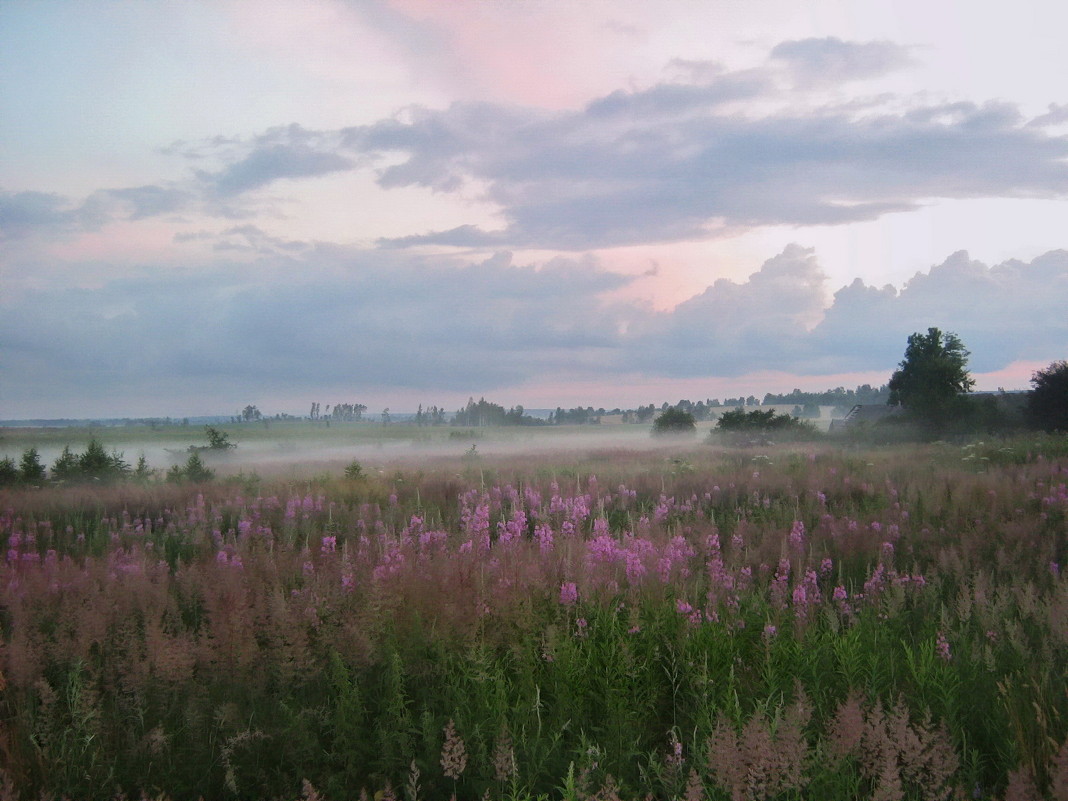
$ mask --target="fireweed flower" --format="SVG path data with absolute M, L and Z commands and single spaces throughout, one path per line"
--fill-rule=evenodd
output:
M 560 604 L 567 606 L 571 606 L 578 602 L 578 591 L 575 582 L 566 582 L 561 585 L 560 592 Z
M 936 645 L 936 652 L 940 658 L 947 662 L 951 661 L 952 657 L 950 646 L 943 632 L 939 631 L 937 636 Z

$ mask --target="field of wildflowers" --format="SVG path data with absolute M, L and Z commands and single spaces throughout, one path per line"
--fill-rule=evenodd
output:
M 258 481 L 246 476 L 211 484 L 11 489 L 0 494 L 0 530 L 6 551 L 0 571 L 0 798 L 161 798 L 760 799 L 1068 799 L 1068 543 L 1068 442 L 1034 438 L 965 448 L 939 444 L 858 451 L 819 445 L 732 451 L 693 444 L 652 451 L 605 450 L 567 457 L 440 459 L 368 476 Z

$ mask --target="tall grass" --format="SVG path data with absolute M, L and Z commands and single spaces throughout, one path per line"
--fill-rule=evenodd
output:
M 565 463 L 559 457 L 428 465 L 371 479 L 25 491 L 0 494 L 0 531 L 7 546 L 0 572 L 0 767 L 14 797 L 113 798 L 119 793 L 182 798 L 411 797 L 506 798 L 1001 798 L 1007 793 L 1062 799 L 1068 777 L 1068 605 L 1068 457 L 1056 439 L 966 448 L 943 445 L 866 451 L 770 449 L 762 455 L 697 448 L 674 458 L 620 451 Z

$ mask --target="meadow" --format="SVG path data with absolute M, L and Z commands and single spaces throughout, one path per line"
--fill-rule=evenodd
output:
M 479 799 L 1068 799 L 1068 509 L 1068 441 L 1054 437 L 858 449 L 827 442 L 742 449 L 598 436 L 562 451 L 559 433 L 533 444 L 449 440 L 445 431 L 433 450 L 363 443 L 361 475 L 347 479 L 340 451 L 293 469 L 260 470 L 239 461 L 208 484 L 148 482 L 0 490 L 0 717 L 0 798 Z

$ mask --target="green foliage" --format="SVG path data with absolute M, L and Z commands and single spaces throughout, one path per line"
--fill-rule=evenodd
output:
M 20 472 L 14 461 L 9 457 L 4 457 L 0 462 L 0 486 L 10 486 L 18 483 L 20 479 Z
M 818 438 L 818 431 L 812 423 L 800 420 L 788 414 L 780 414 L 771 409 L 767 410 L 756 409 L 749 411 L 740 408 L 724 412 L 716 422 L 715 433 L 726 436 L 730 440 L 748 440 L 754 437 L 761 438 L 773 434 L 780 439 L 801 440 Z
M 144 454 L 140 454 L 137 464 L 132 474 L 132 478 L 139 483 L 147 483 L 153 480 L 157 475 L 156 471 L 150 467 Z
M 110 482 L 122 480 L 129 475 L 131 468 L 125 461 L 122 454 L 115 451 L 108 453 L 100 442 L 93 437 L 83 453 L 77 455 L 67 445 L 51 468 L 52 478 L 57 481 L 83 482 L 87 481 Z
M 36 531 L 36 540 L 13 537 L 19 592 L 8 593 L 0 619 L 4 770 L 25 798 L 205 797 L 338 798 L 457 798 L 683 798 L 870 799 L 899 783 L 902 798 L 1004 797 L 1008 773 L 1021 768 L 1032 774 L 1039 798 L 1054 798 L 1068 730 L 1068 646 L 1060 630 L 1067 581 L 1055 564 L 1067 563 L 1064 437 L 1033 437 L 967 449 L 941 444 L 845 453 L 817 447 L 769 449 L 765 457 L 698 447 L 685 455 L 695 468 L 668 472 L 661 455 L 596 461 L 599 487 L 593 490 L 590 461 L 514 467 L 487 453 L 486 467 L 509 475 L 509 490 L 462 481 L 454 460 L 436 474 L 398 472 L 388 483 L 406 487 L 393 506 L 373 502 L 373 481 L 352 485 L 330 478 L 265 482 L 260 499 L 236 484 L 9 493 L 16 532 Z M 555 533 L 555 546 L 529 536 L 504 539 L 497 525 L 519 510 Z M 461 508 L 467 497 L 491 510 L 483 524 L 499 537 L 472 548 Z M 447 726 L 466 751 L 466 766 L 454 781 L 441 766 Z M 562 582 L 576 582 L 574 601 L 563 600 Z M 605 520 L 609 535 L 592 539 Z
M 235 443 L 230 442 L 227 434 L 212 426 L 205 426 L 205 430 L 209 443 L 208 448 L 214 450 L 229 450 L 237 447 Z
M 46 468 L 41 464 L 37 448 L 31 447 L 23 453 L 20 466 L 20 480 L 25 483 L 32 485 L 40 485 L 46 480 Z
M 929 435 L 941 434 L 952 421 L 966 410 L 964 395 L 973 388 L 974 382 L 967 369 L 968 352 L 957 335 L 931 327 L 926 334 L 916 333 L 909 336 L 903 360 L 889 381 L 890 396 L 888 403 L 902 406 L 911 417 L 925 427 Z
M 363 466 L 359 461 L 355 459 L 347 465 L 344 471 L 345 477 L 351 480 L 357 480 L 365 477 Z
M 194 452 L 189 455 L 185 464 L 181 466 L 177 465 L 172 466 L 166 476 L 167 481 L 174 483 L 188 482 L 193 483 L 204 483 L 214 479 L 215 473 L 204 465 L 199 453 Z
M 1068 361 L 1055 361 L 1047 367 L 1034 373 L 1031 382 L 1033 387 L 1029 394 L 1027 410 L 1029 421 L 1033 427 L 1049 432 L 1057 431 L 1068 432 Z
M 652 431 L 654 435 L 677 434 L 692 434 L 696 432 L 696 424 L 694 416 L 690 413 L 676 408 L 669 408 L 660 414 L 654 422 Z

